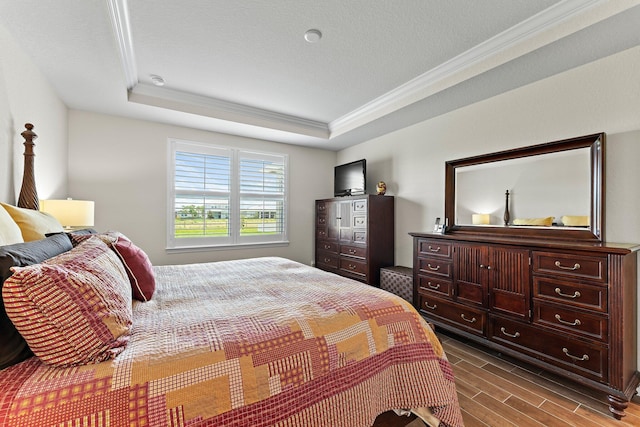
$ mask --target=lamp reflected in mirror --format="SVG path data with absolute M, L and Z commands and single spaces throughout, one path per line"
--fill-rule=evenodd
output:
M 472 214 L 472 224 L 475 225 L 489 225 L 490 223 L 490 214 L 486 214 L 476 213 L 477 214 Z
M 76 200 L 70 198 L 58 200 L 40 200 L 40 210 L 49 214 L 56 218 L 64 228 L 66 232 L 86 227 L 92 227 L 94 224 L 94 201 Z

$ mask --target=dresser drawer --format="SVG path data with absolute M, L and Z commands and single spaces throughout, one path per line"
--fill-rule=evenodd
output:
M 367 251 L 366 247 L 361 247 L 341 245 L 340 248 L 340 254 L 346 256 L 362 258 L 366 258 Z
M 335 254 L 339 253 L 338 252 L 338 244 L 332 242 L 324 241 L 318 241 L 317 244 L 316 250 L 325 252 L 329 252 Z
M 451 258 L 453 245 L 451 243 L 444 241 L 427 240 L 423 239 L 417 239 L 417 250 L 418 256 L 429 256 L 436 257 Z
M 563 330 L 569 333 L 605 342 L 608 338 L 608 317 L 601 315 L 597 315 L 565 307 L 538 301 L 534 301 L 534 324 L 538 324 L 552 328 L 556 330 Z
M 533 272 L 552 274 L 557 277 L 559 275 L 602 282 L 607 282 L 607 256 L 601 256 L 578 255 L 563 253 L 543 252 L 533 251 Z
M 324 266 L 328 267 L 332 269 L 338 269 L 339 265 L 339 257 L 337 254 L 321 251 L 319 251 L 316 256 L 316 263 L 318 267 Z
M 353 212 L 360 213 L 366 213 L 367 211 L 367 199 L 358 199 L 360 200 L 355 200 L 352 202 L 353 204 L 352 206 Z
M 348 273 L 352 275 L 362 276 L 366 276 L 367 272 L 367 263 L 353 259 L 346 259 L 341 257 L 339 265 L 340 270 Z
M 553 332 L 542 330 L 538 327 L 492 316 L 490 320 L 489 331 L 489 339 L 538 359 L 596 381 L 604 382 L 608 380 L 607 368 L 608 358 L 608 352 L 606 346 L 575 339 L 566 334 L 557 334 Z
M 318 226 L 316 229 L 316 240 L 323 240 L 328 238 L 328 228 L 326 227 L 322 227 Z
M 322 202 L 317 202 L 316 205 L 317 214 L 319 215 L 324 214 L 328 211 L 326 203 Z
M 418 268 L 420 273 L 428 275 L 441 277 L 443 278 L 452 279 L 452 262 L 447 260 L 428 257 L 430 258 L 418 258 Z
M 452 297 L 452 285 L 451 281 L 438 278 L 428 277 L 429 276 L 418 275 L 417 282 L 418 292 L 426 294 L 433 293 L 448 297 Z
M 353 216 L 352 221 L 352 228 L 366 228 L 367 226 L 367 217 L 365 216 Z
M 353 230 L 352 239 L 353 242 L 366 244 L 367 240 L 367 235 L 366 230 Z
M 451 302 L 420 293 L 418 295 L 419 310 L 427 317 L 440 320 L 457 328 L 479 335 L 485 335 L 487 314 L 484 311 Z
M 608 287 L 568 281 L 569 280 L 555 280 L 550 278 L 540 277 L 534 277 L 533 282 L 533 297 L 540 299 L 572 306 L 579 307 L 604 313 L 608 312 Z

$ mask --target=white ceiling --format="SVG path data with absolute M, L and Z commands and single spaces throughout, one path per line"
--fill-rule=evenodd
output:
M 640 0 L 254 0 L 0 0 L 0 21 L 34 60 L 69 108 L 99 112 L 295 144 L 338 150 L 640 44 Z M 316 43 L 307 43 L 303 36 L 308 29 L 320 29 L 323 37 Z M 151 74 L 162 76 L 167 83 L 161 88 L 151 83 Z

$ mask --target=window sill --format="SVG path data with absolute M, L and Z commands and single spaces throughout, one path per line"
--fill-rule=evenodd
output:
M 210 245 L 206 246 L 188 246 L 165 248 L 166 253 L 178 253 L 199 252 L 223 250 L 232 250 L 251 249 L 260 248 L 281 247 L 290 245 L 288 240 L 286 241 L 258 243 L 235 244 L 223 245 L 218 245 L 214 246 Z

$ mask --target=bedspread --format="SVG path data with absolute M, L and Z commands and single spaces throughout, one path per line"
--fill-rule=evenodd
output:
M 377 414 L 395 408 L 429 407 L 443 425 L 462 426 L 452 370 L 436 336 L 408 302 L 379 289 L 281 258 L 259 258 L 247 260 L 155 267 L 157 289 L 151 302 L 134 302 L 131 339 L 125 350 L 113 360 L 91 365 L 63 368 L 47 367 L 34 357 L 0 372 L 0 426 L 250 426 L 371 426 Z

